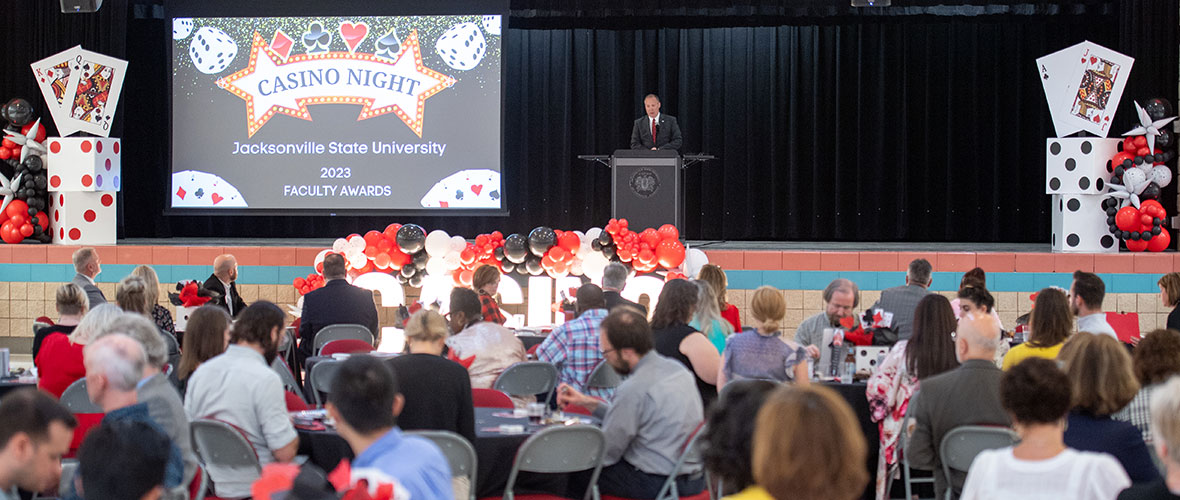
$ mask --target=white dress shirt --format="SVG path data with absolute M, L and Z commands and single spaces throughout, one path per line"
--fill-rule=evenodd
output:
M 1109 335 L 1117 340 L 1118 338 L 1116 333 L 1106 320 L 1105 313 L 1100 312 L 1089 315 L 1077 317 L 1077 331 L 1098 334 Z

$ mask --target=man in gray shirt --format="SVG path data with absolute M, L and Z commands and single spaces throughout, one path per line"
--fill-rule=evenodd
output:
M 824 329 L 840 327 L 839 321 L 843 318 L 853 316 L 853 311 L 859 304 L 860 295 L 857 285 L 852 281 L 841 278 L 833 281 L 824 289 L 822 295 L 825 305 L 825 310 L 812 316 L 801 322 L 795 333 L 795 340 L 806 349 L 809 355 L 814 359 L 820 359 L 822 347 Z M 843 362 L 843 355 L 834 352 L 831 359 Z
M 595 416 L 602 418 L 602 429 L 606 436 L 606 447 L 603 462 L 604 466 L 598 484 L 601 494 L 631 498 L 655 498 L 666 479 L 671 474 L 686 442 L 703 420 L 702 402 L 696 387 L 694 375 L 678 362 L 654 353 L 650 327 L 642 315 L 628 308 L 621 308 L 608 315 L 601 324 L 600 345 L 605 361 L 623 376 L 630 376 L 617 388 L 612 404 L 586 396 L 566 384 L 559 386 L 558 405 L 576 404 L 593 410 Z M 679 472 L 677 486 L 680 496 L 690 496 L 704 491 L 702 464 L 689 462 Z
M 91 247 L 84 247 L 75 251 L 72 255 L 72 261 L 77 273 L 72 282 L 80 287 L 86 292 L 89 303 L 88 310 L 92 310 L 97 306 L 106 302 L 105 296 L 95 283 L 95 278 L 101 271 L 101 262 L 97 251 Z
M 906 285 L 890 288 L 882 291 L 880 299 L 869 309 L 880 309 L 885 312 L 892 314 L 892 319 L 888 327 L 876 329 L 874 333 L 874 345 L 892 345 L 901 340 L 908 340 L 912 335 L 914 312 L 920 300 L 930 293 L 928 289 L 932 282 L 932 265 L 925 259 L 919 258 L 910 262 L 906 277 Z

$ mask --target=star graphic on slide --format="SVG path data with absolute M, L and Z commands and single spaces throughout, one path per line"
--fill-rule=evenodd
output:
M 425 100 L 456 83 L 455 79 L 426 67 L 423 63 L 418 36 L 415 30 L 404 41 L 400 51 L 391 58 L 362 53 L 334 52 L 295 55 L 283 60 L 258 33 L 254 35 L 247 67 L 217 81 L 217 85 L 246 101 L 247 131 L 251 137 L 277 113 L 312 121 L 307 106 L 313 104 L 358 104 L 363 106 L 357 121 L 392 113 L 396 115 L 418 136 L 422 136 Z

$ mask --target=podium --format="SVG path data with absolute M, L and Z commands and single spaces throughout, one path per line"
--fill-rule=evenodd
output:
M 611 155 L 580 155 L 579 159 L 599 162 L 611 168 L 611 178 L 612 218 L 626 218 L 631 228 L 657 228 L 664 224 L 672 224 L 684 230 L 684 206 L 683 169 L 700 161 L 715 159 L 709 155 L 687 155 L 682 157 L 674 150 L 644 150 L 618 149 Z

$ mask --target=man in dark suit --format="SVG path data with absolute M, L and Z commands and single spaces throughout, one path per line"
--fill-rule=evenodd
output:
M 617 262 L 613 262 L 604 269 L 602 284 L 603 296 L 608 312 L 618 306 L 628 306 L 643 314 L 646 318 L 647 312 L 646 306 L 633 302 L 622 297 L 620 292 L 624 289 L 630 272 L 626 266 Z
M 84 247 L 75 251 L 72 255 L 72 261 L 77 274 L 72 281 L 86 292 L 90 309 L 107 302 L 103 293 L 96 285 L 94 279 L 101 271 L 101 263 L 97 251 L 91 247 Z
M 346 280 L 346 264 L 342 254 L 330 253 L 323 260 L 323 273 L 327 283 L 323 287 L 304 295 L 299 333 L 300 341 L 297 354 L 297 361 L 301 366 L 306 358 L 314 354 L 315 335 L 324 327 L 336 324 L 359 324 L 365 326 L 376 339 L 378 332 L 378 315 L 371 291 L 349 284 Z
M 948 478 L 944 477 L 940 455 L 940 445 L 947 433 L 957 427 L 967 425 L 1010 426 L 1010 420 L 1000 401 L 1000 385 L 1003 372 L 994 364 L 994 357 L 1001 338 L 999 325 L 994 317 L 988 314 L 969 314 L 960 320 L 955 336 L 956 355 L 962 364 L 958 368 L 923 380 L 919 391 L 910 403 L 909 414 L 916 424 L 913 433 L 904 448 L 912 467 L 934 470 L 936 492 L 940 494 L 948 487 Z M 968 471 L 951 470 L 949 481 L 956 499 L 961 491 Z
M 209 303 L 226 309 L 232 317 L 236 317 L 247 306 L 236 288 L 237 268 L 236 258 L 230 254 L 223 254 L 214 259 L 214 272 L 206 281 L 203 286 L 207 290 L 216 292 L 221 295 L 213 299 Z
M 890 288 L 882 291 L 879 300 L 871 306 L 870 310 L 879 309 L 892 315 L 892 319 L 888 327 L 877 329 L 874 333 L 874 344 L 881 345 L 892 345 L 901 340 L 907 340 L 912 336 L 914 312 L 920 300 L 930 293 L 928 289 L 932 281 L 932 265 L 925 259 L 920 258 L 912 261 L 909 265 L 906 277 L 906 285 Z
M 661 105 L 658 95 L 650 94 L 644 98 L 645 116 L 635 120 L 631 137 L 631 149 L 640 149 L 649 150 L 666 149 L 678 151 L 682 145 L 682 134 L 675 117 L 659 113 Z

